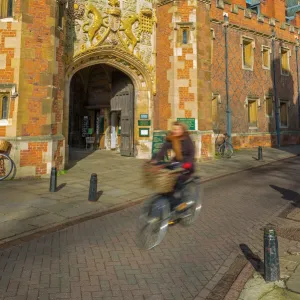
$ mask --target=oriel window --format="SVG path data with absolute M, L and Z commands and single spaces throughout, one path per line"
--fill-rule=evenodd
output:
M 0 0 L 0 18 L 6 18 L 13 17 L 13 0 Z

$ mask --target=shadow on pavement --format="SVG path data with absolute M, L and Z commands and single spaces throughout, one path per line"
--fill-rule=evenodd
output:
M 258 255 L 253 253 L 251 249 L 245 244 L 240 244 L 240 248 L 244 255 L 246 259 L 250 262 L 254 269 L 262 275 L 263 275 L 264 271 L 263 270 L 263 263 L 259 256 Z
M 90 149 L 80 148 L 70 148 L 69 153 L 69 159 L 68 163 L 66 167 L 66 170 L 70 170 L 71 169 L 80 161 L 86 158 L 90 155 L 94 153 L 96 151 L 101 151 L 99 150 Z
M 293 201 L 297 199 L 300 195 L 296 192 L 292 190 L 279 187 L 275 185 L 270 185 L 270 187 L 279 192 L 282 194 L 282 199 L 290 201 Z
M 56 190 L 57 192 L 63 189 L 67 184 L 68 183 L 62 183 L 64 184 L 60 184 L 57 188 Z

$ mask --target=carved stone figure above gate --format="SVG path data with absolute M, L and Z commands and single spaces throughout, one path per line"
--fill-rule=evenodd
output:
M 153 0 L 91 0 L 87 1 L 79 0 L 69 0 L 67 12 L 67 30 L 66 49 L 67 63 L 74 57 L 94 48 L 108 45 L 113 46 L 121 47 L 142 61 L 151 72 L 155 71 L 154 40 L 154 31 L 157 20 L 155 10 L 152 4 Z

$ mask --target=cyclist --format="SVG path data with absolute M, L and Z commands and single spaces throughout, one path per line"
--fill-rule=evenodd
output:
M 168 150 L 174 150 L 175 155 L 172 159 L 172 161 L 181 163 L 181 167 L 185 169 L 188 172 L 185 172 L 179 176 L 174 192 L 180 190 L 183 183 L 191 177 L 195 170 L 195 164 L 194 166 L 195 158 L 195 149 L 194 144 L 186 128 L 185 124 L 178 122 L 174 122 L 172 125 L 172 130 L 167 136 L 164 144 L 159 152 L 152 157 L 152 162 L 162 161 L 167 154 Z M 186 204 L 184 200 L 179 197 L 176 200 L 175 206 L 177 211 L 180 211 L 186 208 Z

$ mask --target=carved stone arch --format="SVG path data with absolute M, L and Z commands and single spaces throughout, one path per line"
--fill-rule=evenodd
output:
M 155 90 L 154 86 L 154 81 L 151 74 L 144 64 L 141 61 L 131 54 L 118 47 L 103 46 L 99 48 L 94 48 L 85 52 L 80 55 L 76 56 L 73 61 L 68 67 L 66 71 L 67 79 L 69 79 L 79 70 L 91 65 L 100 64 L 107 64 L 117 68 L 123 72 L 130 77 L 133 81 L 136 88 L 145 88 L 149 91 L 153 92 Z

